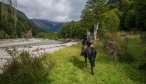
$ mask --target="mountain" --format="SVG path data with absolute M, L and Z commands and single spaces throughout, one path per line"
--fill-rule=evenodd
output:
M 64 23 L 62 22 L 58 22 L 46 20 L 38 19 L 31 19 L 31 21 L 39 27 L 43 29 L 44 31 L 51 32 L 55 32 L 59 31 L 61 27 L 62 27 Z
M 13 14 L 15 10 L 15 9 L 7 4 L 3 4 L 5 6 L 5 10 L 8 10 L 4 12 L 6 12 L 6 13 L 2 15 L 2 9 L 1 11 L 2 7 L 2 4 L 0 1 L 0 16 L 4 16 L 2 17 L 0 17 L 0 39 L 11 38 L 20 38 L 27 37 L 29 31 L 32 35 L 30 36 L 36 36 L 38 32 L 42 31 L 42 30 L 29 20 L 26 15 L 22 12 L 18 10 L 17 11 L 17 25 L 15 26 L 14 18 L 15 18 L 13 15 Z M 5 15 L 6 14 L 8 15 Z

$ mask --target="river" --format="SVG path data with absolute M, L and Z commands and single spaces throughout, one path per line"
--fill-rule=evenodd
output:
M 67 46 L 75 45 L 79 42 L 73 42 L 63 43 L 60 41 L 54 40 L 42 39 L 38 39 L 35 38 L 31 39 L 27 39 L 29 40 L 23 39 L 12 39 L 0 40 L 0 73 L 2 72 L 1 69 L 3 66 L 7 61 L 7 60 L 11 59 L 11 57 L 5 50 L 6 48 L 10 49 L 14 48 L 19 52 L 23 51 L 23 50 L 27 51 L 33 56 L 41 56 L 41 54 L 46 53 L 54 53 L 54 52 L 59 50 Z
M 15 48 L 13 47 L 17 48 L 26 47 L 35 46 L 48 45 L 60 44 L 63 42 L 55 40 L 41 39 L 36 39 L 32 38 L 34 39 L 27 39 L 29 40 L 23 39 L 10 39 L 0 40 L 0 49 L 7 48 Z

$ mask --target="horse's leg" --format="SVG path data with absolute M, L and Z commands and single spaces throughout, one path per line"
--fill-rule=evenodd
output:
M 91 65 L 91 74 L 94 75 L 93 68 Z
M 91 74 L 94 75 L 93 69 L 94 65 L 94 63 L 93 59 L 90 59 L 90 63 L 91 69 Z
M 92 61 L 93 64 L 93 67 L 95 67 L 95 59 L 93 59 L 93 63 Z
M 87 67 L 87 57 L 85 55 L 85 63 Z

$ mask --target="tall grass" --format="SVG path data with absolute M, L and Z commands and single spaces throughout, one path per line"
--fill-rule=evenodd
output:
M 45 54 L 39 57 L 32 56 L 32 55 L 25 51 L 20 52 L 22 53 L 17 53 L 16 50 L 9 50 L 8 52 L 12 57 L 12 59 L 5 64 L 2 70 L 4 71 L 2 72 L 4 73 L 0 74 L 0 84 L 45 84 L 50 82 L 49 78 L 48 77 L 48 76 L 53 68 L 55 64 L 55 61 L 54 63 L 53 58 L 49 57 L 50 61 L 46 60 L 46 59 L 48 55 L 49 54 Z

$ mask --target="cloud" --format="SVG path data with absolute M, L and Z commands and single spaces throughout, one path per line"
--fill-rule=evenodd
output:
M 32 18 L 39 19 L 46 19 L 56 21 L 65 21 L 78 20 L 80 19 L 81 11 L 82 11 L 87 0 L 17 0 L 18 3 L 17 8 L 18 9 L 23 12 L 29 17 L 27 18 L 34 19 Z

